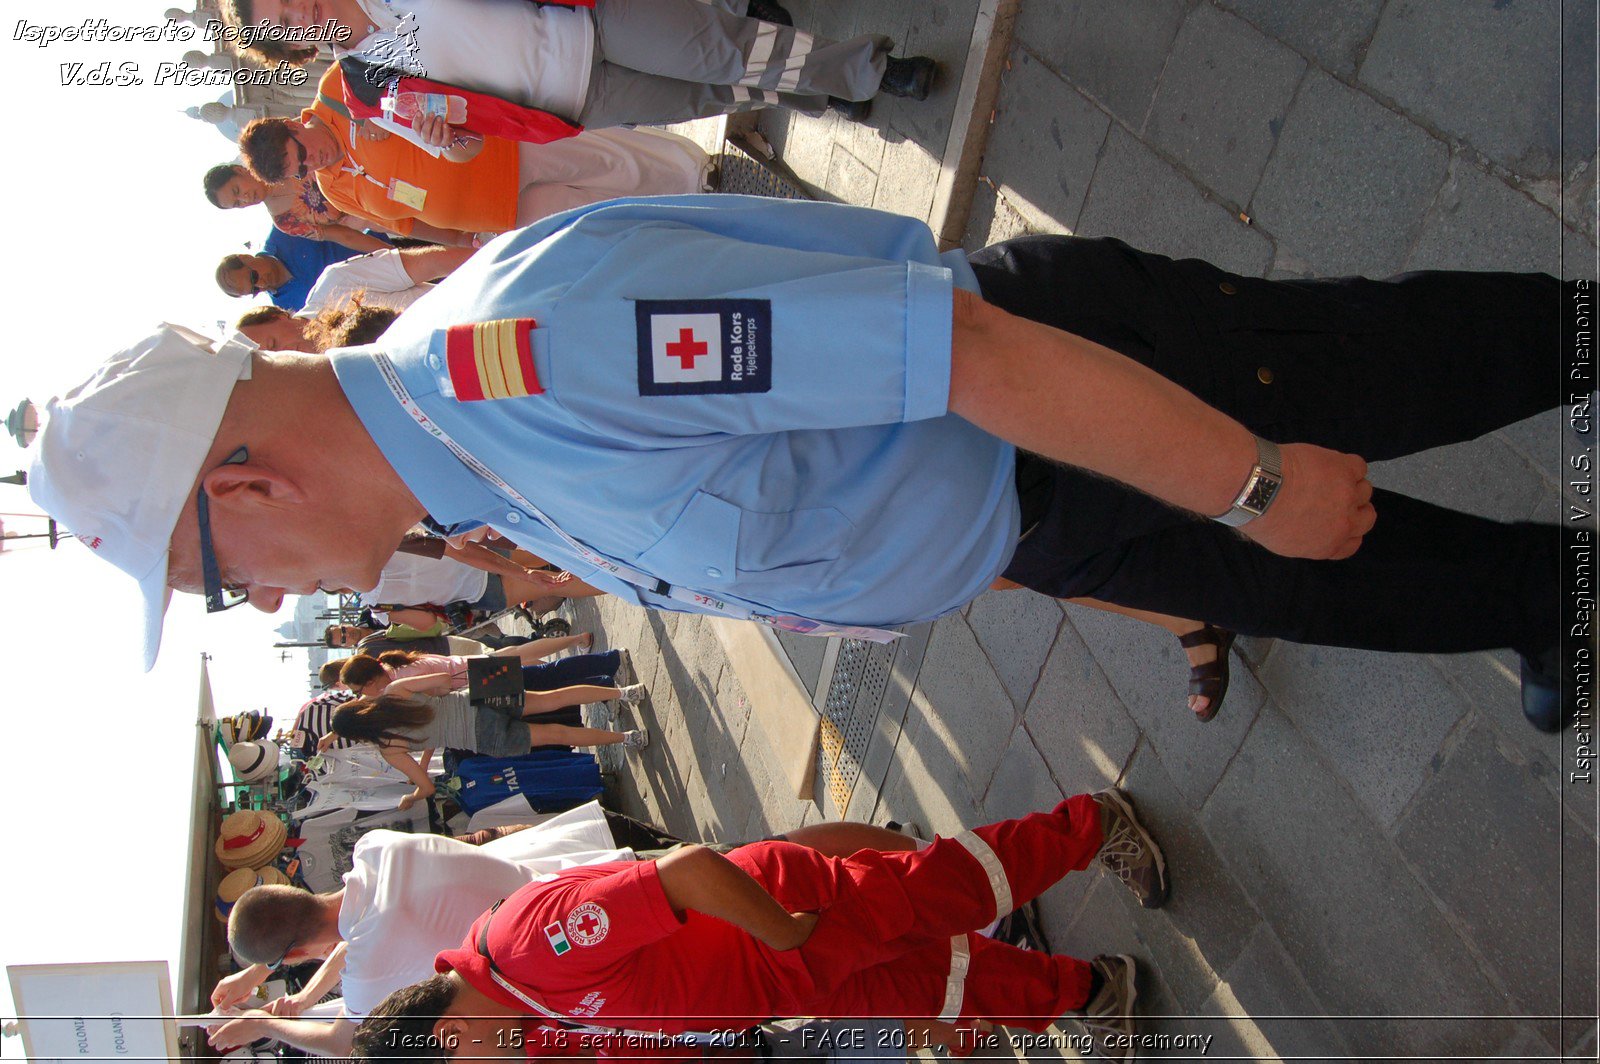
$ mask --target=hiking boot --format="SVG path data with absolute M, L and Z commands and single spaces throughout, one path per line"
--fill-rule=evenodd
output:
M 829 96 L 828 101 L 828 108 L 842 116 L 845 120 L 853 122 L 865 122 L 870 117 L 871 109 L 871 100 L 855 101 Z
M 1127 955 L 1098 955 L 1089 962 L 1101 981 L 1100 989 L 1076 1017 L 1093 1039 L 1096 1051 L 1107 1059 L 1120 1062 L 1132 1062 L 1135 1058 L 1133 1039 L 1135 1028 L 1132 1012 L 1137 995 L 1135 982 L 1136 966 L 1134 959 Z
M 929 97 L 937 65 L 933 59 L 925 56 L 916 56 L 900 58 L 890 56 L 887 60 L 886 70 L 880 83 L 879 91 L 886 94 L 921 101 Z
M 645 749 L 649 743 L 649 735 L 647 729 L 640 728 L 623 732 L 623 740 L 621 744 L 625 750 L 636 751 Z
M 1103 840 L 1097 859 L 1133 893 L 1143 907 L 1153 909 L 1163 906 L 1169 894 L 1164 857 L 1159 846 L 1138 819 L 1130 796 L 1119 788 L 1110 788 L 1092 795 L 1101 808 Z

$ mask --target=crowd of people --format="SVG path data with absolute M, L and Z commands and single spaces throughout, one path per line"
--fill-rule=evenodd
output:
M 1385 280 L 1272 281 L 1142 252 L 1113 239 L 1029 236 L 974 253 L 940 252 L 924 223 L 859 206 L 717 195 L 714 161 L 684 137 L 638 126 L 771 106 L 865 121 L 875 94 L 927 98 L 937 69 L 873 33 L 836 43 L 802 31 L 770 0 L 221 0 L 229 22 L 276 27 L 253 46 L 260 62 L 306 63 L 305 31 L 341 42 L 304 115 L 255 121 L 202 185 L 219 209 L 268 208 L 276 230 L 260 254 L 224 257 L 215 280 L 230 295 L 270 295 L 221 342 L 170 326 L 134 344 L 49 407 L 28 480 L 37 502 L 145 590 L 147 663 L 154 661 L 170 590 L 202 593 L 210 611 L 324 589 L 363 592 L 378 616 L 372 628 L 330 627 L 328 645 L 355 650 L 296 722 L 298 746 L 370 743 L 415 786 L 405 805 L 432 794 L 426 754 L 441 746 L 499 755 L 548 744 L 645 746 L 647 733 L 584 727 L 573 706 L 641 699 L 622 652 L 592 653 L 586 633 L 497 647 L 521 667 L 521 704 L 491 709 L 468 698 L 469 658 L 435 604 L 540 616 L 568 598 L 610 593 L 645 608 L 707 613 L 804 633 L 878 640 L 960 608 L 988 589 L 1023 587 L 1167 628 L 1190 656 L 1189 713 L 1206 722 L 1223 708 L 1236 633 L 1383 651 L 1446 653 L 1508 646 L 1521 654 L 1523 709 L 1536 728 L 1560 730 L 1575 702 L 1557 680 L 1558 537 L 1551 525 L 1495 522 L 1371 487 L 1365 462 L 1470 439 L 1557 404 L 1560 281 L 1544 275 L 1431 271 Z M 258 886 L 232 909 L 229 942 L 249 968 L 217 986 L 216 1004 L 237 1004 L 285 958 L 328 958 L 309 988 L 215 1031 L 220 1045 L 268 1033 L 322 1052 L 384 1057 L 719 1054 L 727 1045 L 795 1046 L 780 1017 L 898 1025 L 891 1046 L 968 1045 L 994 1023 L 1036 1028 L 1075 1014 L 1107 1057 L 1131 1057 L 1136 964 L 1124 955 L 1077 959 L 984 935 L 1065 874 L 1100 860 L 1148 907 L 1167 898 L 1166 861 L 1125 792 L 1113 789 L 1022 818 L 927 842 L 865 825 L 825 824 L 720 852 L 591 811 L 481 843 L 372 834 L 338 894 Z M 310 1029 L 294 1016 L 343 972 L 346 1021 Z

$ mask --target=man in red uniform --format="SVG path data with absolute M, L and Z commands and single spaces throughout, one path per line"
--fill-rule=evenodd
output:
M 942 838 L 918 852 L 861 851 L 847 858 L 829 858 L 786 842 L 757 842 L 724 855 L 693 846 L 651 862 L 581 867 L 519 890 L 478 919 L 462 947 L 437 957 L 439 976 L 395 993 L 373 1012 L 356 1036 L 357 1058 L 522 1055 L 507 1018 L 531 1013 L 562 1023 L 645 1034 L 740 1030 L 776 1016 L 850 1017 L 907 1015 L 965 1024 L 988 1020 L 1040 1031 L 1064 1014 L 1078 1013 L 1104 1052 L 1120 1059 L 1131 1052 L 1134 962 L 1127 956 L 1102 956 L 1090 961 L 1022 950 L 971 933 L 1099 857 L 1148 908 L 1161 905 L 1167 894 L 1164 859 L 1124 793 L 1115 789 L 1069 799 L 1052 810 Z

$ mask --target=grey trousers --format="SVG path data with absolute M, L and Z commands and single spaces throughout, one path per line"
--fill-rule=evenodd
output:
M 596 55 L 587 102 L 576 120 L 589 128 L 681 121 L 770 106 L 781 106 L 816 115 L 826 109 L 828 96 L 862 101 L 876 95 L 893 41 L 880 35 L 862 35 L 843 42 L 829 41 L 795 29 L 732 14 L 721 3 L 709 4 L 694 0 L 596 0 Z

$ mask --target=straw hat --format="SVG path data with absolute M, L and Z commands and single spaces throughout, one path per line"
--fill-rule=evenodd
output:
M 257 783 L 270 781 L 276 775 L 279 759 L 279 747 L 270 741 L 252 741 L 246 740 L 234 744 L 228 754 L 228 758 L 240 781 L 246 783 Z
M 251 868 L 267 864 L 282 848 L 287 838 L 287 830 L 282 822 L 276 817 L 253 810 L 243 810 L 231 814 L 223 820 L 214 850 L 220 862 L 229 869 Z
M 239 868 L 224 876 L 219 886 L 215 903 L 215 911 L 218 919 L 225 922 L 234 905 L 245 892 L 257 886 L 272 884 L 289 885 L 290 879 L 276 868 L 270 866 L 258 869 Z

